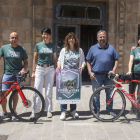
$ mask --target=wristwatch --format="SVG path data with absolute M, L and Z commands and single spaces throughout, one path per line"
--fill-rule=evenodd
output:
M 90 73 L 93 73 L 91 72 L 87 73 L 90 75 Z

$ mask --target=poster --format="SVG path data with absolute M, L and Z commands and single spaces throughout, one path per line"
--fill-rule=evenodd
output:
M 80 70 L 76 69 L 57 69 L 56 78 L 56 103 L 59 104 L 79 104 L 80 102 L 81 85 L 81 79 Z

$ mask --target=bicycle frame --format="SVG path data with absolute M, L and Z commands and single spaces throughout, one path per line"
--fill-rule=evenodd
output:
M 113 98 L 114 97 L 115 93 L 117 90 L 118 89 L 128 98 L 135 107 L 139 110 L 139 108 L 133 97 L 123 88 L 121 84 L 116 83 L 115 86 L 114 91 L 113 89 L 112 96 L 111 94 L 109 101 L 108 99 L 107 105 L 109 105 Z M 131 82 L 135 82 L 140 83 L 140 81 L 136 80 L 131 80 Z M 125 81 L 123 80 L 121 79 L 116 80 L 119 82 Z M 125 80 L 126 81 L 129 82 L 129 80 Z
M 19 83 L 18 85 L 18 81 L 9 81 L 7 82 L 0 82 L 0 84 L 10 83 L 14 83 L 13 84 L 8 91 L 4 94 L 0 100 L 0 104 L 5 100 L 10 93 L 10 92 L 14 90 L 15 86 L 17 90 L 25 106 L 27 106 L 26 99 L 26 98 L 23 93 L 21 89 L 20 88 Z

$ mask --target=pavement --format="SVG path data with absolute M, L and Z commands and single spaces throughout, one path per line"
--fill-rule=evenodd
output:
M 30 123 L 25 122 L 13 121 L 9 118 L 0 122 L 0 140 L 54 140 L 140 140 L 140 120 L 136 119 L 136 116 L 134 115 L 127 114 L 126 117 L 122 116 L 117 120 L 113 122 L 101 122 L 94 118 L 89 109 L 89 100 L 92 93 L 92 88 L 90 84 L 83 84 L 81 94 L 81 103 L 77 105 L 77 113 L 78 111 L 80 117 L 77 119 L 73 119 L 71 115 L 69 113 L 69 104 L 68 107 L 67 117 L 65 121 L 62 121 L 58 118 L 60 118 L 60 105 L 55 103 L 56 95 L 55 97 L 56 91 L 56 87 L 53 88 L 53 117 L 49 119 L 49 118 L 46 117 L 46 111 L 44 114 L 38 121 L 36 124 L 29 122 Z M 126 110 L 130 110 L 131 106 L 130 102 L 127 100 L 126 106 Z M 128 89 L 128 85 L 124 84 L 125 89 Z M 0 106 L 0 110 L 1 112 L 1 108 Z

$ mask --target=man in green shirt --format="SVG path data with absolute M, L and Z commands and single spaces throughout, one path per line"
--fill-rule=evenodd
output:
M 0 60 L 3 56 L 4 64 L 4 74 L 2 78 L 2 82 L 5 82 L 13 80 L 12 77 L 13 75 L 20 74 L 24 74 L 27 68 L 28 64 L 28 56 L 27 56 L 25 48 L 22 47 L 17 44 L 19 40 L 18 35 L 16 32 L 12 32 L 9 37 L 10 44 L 5 45 L 1 47 L 0 52 Z M 6 108 L 7 100 L 6 98 L 2 103 L 2 111 L 0 118 L 6 118 L 8 116 Z M 7 83 L 9 84 L 2 84 L 1 86 L 2 94 L 4 95 L 9 88 L 11 87 L 11 83 Z M 16 108 L 18 100 L 18 93 L 14 96 L 13 101 L 13 108 L 16 113 Z M 15 118 L 13 115 L 13 119 Z M 23 66 L 22 64 L 23 61 Z

